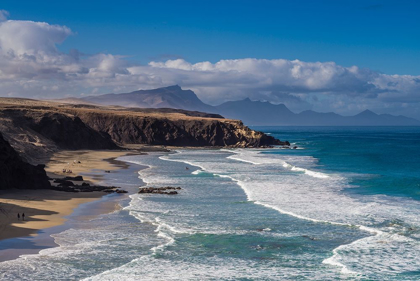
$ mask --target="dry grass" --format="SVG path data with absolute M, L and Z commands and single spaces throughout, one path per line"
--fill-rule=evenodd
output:
M 56 112 L 65 113 L 73 115 L 95 113 L 108 114 L 118 116 L 133 117 L 152 118 L 174 120 L 216 120 L 229 123 L 233 122 L 235 123 L 240 122 L 237 120 L 210 117 L 192 116 L 188 115 L 181 110 L 171 109 L 172 112 L 162 112 L 165 110 L 159 109 L 128 108 L 117 106 L 104 106 L 85 104 L 66 103 L 62 101 L 48 101 L 28 99 L 18 98 L 0 98 L 0 110 L 11 109 L 30 109 L 31 111 L 48 112 Z M 192 111 L 188 114 L 194 114 Z

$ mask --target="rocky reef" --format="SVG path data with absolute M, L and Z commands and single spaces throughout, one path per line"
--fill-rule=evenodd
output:
M 138 193 L 141 194 L 157 194 L 174 195 L 178 194 L 178 190 L 181 190 L 181 187 L 175 187 L 168 186 L 164 187 L 148 187 L 140 188 Z
M 58 185 L 51 186 L 51 189 L 59 191 L 72 192 L 86 192 L 101 191 L 109 193 L 126 193 L 128 192 L 117 187 L 113 186 L 90 185 L 89 183 L 85 182 L 82 176 L 77 176 L 76 177 L 72 177 L 56 178 L 51 180 Z M 74 182 L 81 182 L 81 184 L 77 184 Z

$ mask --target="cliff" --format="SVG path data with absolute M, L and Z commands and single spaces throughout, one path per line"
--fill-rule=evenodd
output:
M 0 130 L 8 142 L 27 160 L 32 163 L 37 163 L 38 159 L 46 157 L 59 149 L 113 149 L 130 144 L 136 144 L 201 147 L 206 146 L 229 147 L 260 147 L 287 144 L 263 133 L 252 130 L 245 126 L 238 120 L 225 119 L 219 115 L 172 109 L 136 109 L 132 108 L 70 104 L 22 99 L 0 98 Z
M 30 117 L 26 116 L 27 126 L 36 132 L 47 138 L 52 140 L 59 148 L 74 150 L 77 149 L 113 149 L 117 148 L 116 144 L 111 140 L 110 136 L 100 131 L 99 132 L 89 127 L 79 118 L 75 116 L 70 116 L 60 113 L 53 113 L 48 112 Z
M 34 166 L 23 161 L 18 154 L 3 137 L 3 136 L 0 132 L 0 189 L 9 189 L 13 188 L 24 189 L 41 189 L 50 188 L 51 186 L 45 171 L 43 165 Z
M 19 154 L 27 161 L 31 163 L 38 163 L 42 159 L 49 156 L 52 153 L 60 149 L 76 150 L 79 149 L 114 149 L 118 147 L 106 133 L 96 131 L 85 124 L 77 117 L 53 107 L 26 106 L 6 105 L 2 108 L 0 102 L 0 129 L 4 137 Z
M 243 125 L 240 121 L 211 118 L 181 118 L 175 119 L 137 116 L 133 115 L 129 116 L 117 114 L 112 115 L 108 114 L 93 112 L 75 112 L 75 114 L 89 126 L 97 131 L 107 133 L 117 144 L 142 144 L 176 146 L 190 146 L 194 147 L 207 146 L 253 147 L 285 144 L 277 140 L 260 132 L 254 131 Z

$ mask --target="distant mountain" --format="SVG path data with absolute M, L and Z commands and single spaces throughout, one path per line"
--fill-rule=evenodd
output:
M 175 85 L 167 87 L 149 90 L 141 90 L 128 93 L 114 94 L 107 94 L 103 95 L 86 97 L 81 99 L 86 102 L 105 105 L 117 105 L 127 107 L 152 108 L 172 108 L 196 111 L 200 111 L 210 113 L 214 113 L 214 109 L 213 107 L 202 102 L 192 90 L 182 90 L 180 86 Z
M 272 104 L 268 102 L 252 101 L 248 98 L 238 101 L 232 101 L 226 102 L 220 105 L 215 107 L 217 112 L 223 116 L 227 118 L 236 119 L 241 119 L 244 123 L 252 125 L 277 125 L 280 121 L 283 122 L 286 120 L 294 120 L 295 114 L 287 108 L 284 104 L 276 105 Z
M 153 108 L 171 108 L 219 114 L 227 118 L 241 120 L 247 125 L 284 126 L 420 126 L 420 121 L 403 116 L 395 116 L 387 114 L 377 114 L 369 110 L 366 110 L 354 116 L 343 116 L 332 112 L 328 113 L 321 113 L 310 110 L 304 111 L 300 113 L 295 113 L 291 111 L 283 104 L 271 104 L 270 102 L 252 101 L 248 98 L 243 100 L 226 102 L 217 106 L 213 106 L 203 103 L 192 90 L 183 90 L 177 85 L 173 86 L 149 90 L 140 90 L 129 93 L 115 94 L 109 94 L 97 96 L 92 96 L 80 99 L 84 102 L 105 105 L 116 105 L 128 107 Z
M 216 107 L 218 113 L 227 118 L 241 119 L 247 125 L 283 126 L 287 126 L 291 125 L 296 126 L 420 126 L 420 121 L 403 116 L 395 116 L 387 114 L 377 114 L 369 110 L 366 110 L 354 116 L 343 116 L 332 112 L 328 113 L 320 113 L 310 110 L 304 111 L 297 114 L 292 112 L 283 104 L 275 105 L 268 102 L 253 101 L 246 99 L 244 100 L 224 103 Z

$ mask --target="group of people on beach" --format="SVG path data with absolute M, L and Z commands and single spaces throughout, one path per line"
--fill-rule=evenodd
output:
M 19 221 L 22 216 L 22 220 L 23 222 L 25 218 L 25 214 L 23 212 L 21 217 L 19 213 L 18 212 L 17 217 Z
M 63 168 L 62 172 L 65 173 L 73 173 L 71 169 Z M 71 165 L 72 166 L 77 164 L 81 164 L 81 161 L 76 160 L 75 159 Z M 67 167 L 70 166 L 70 163 L 67 163 Z

